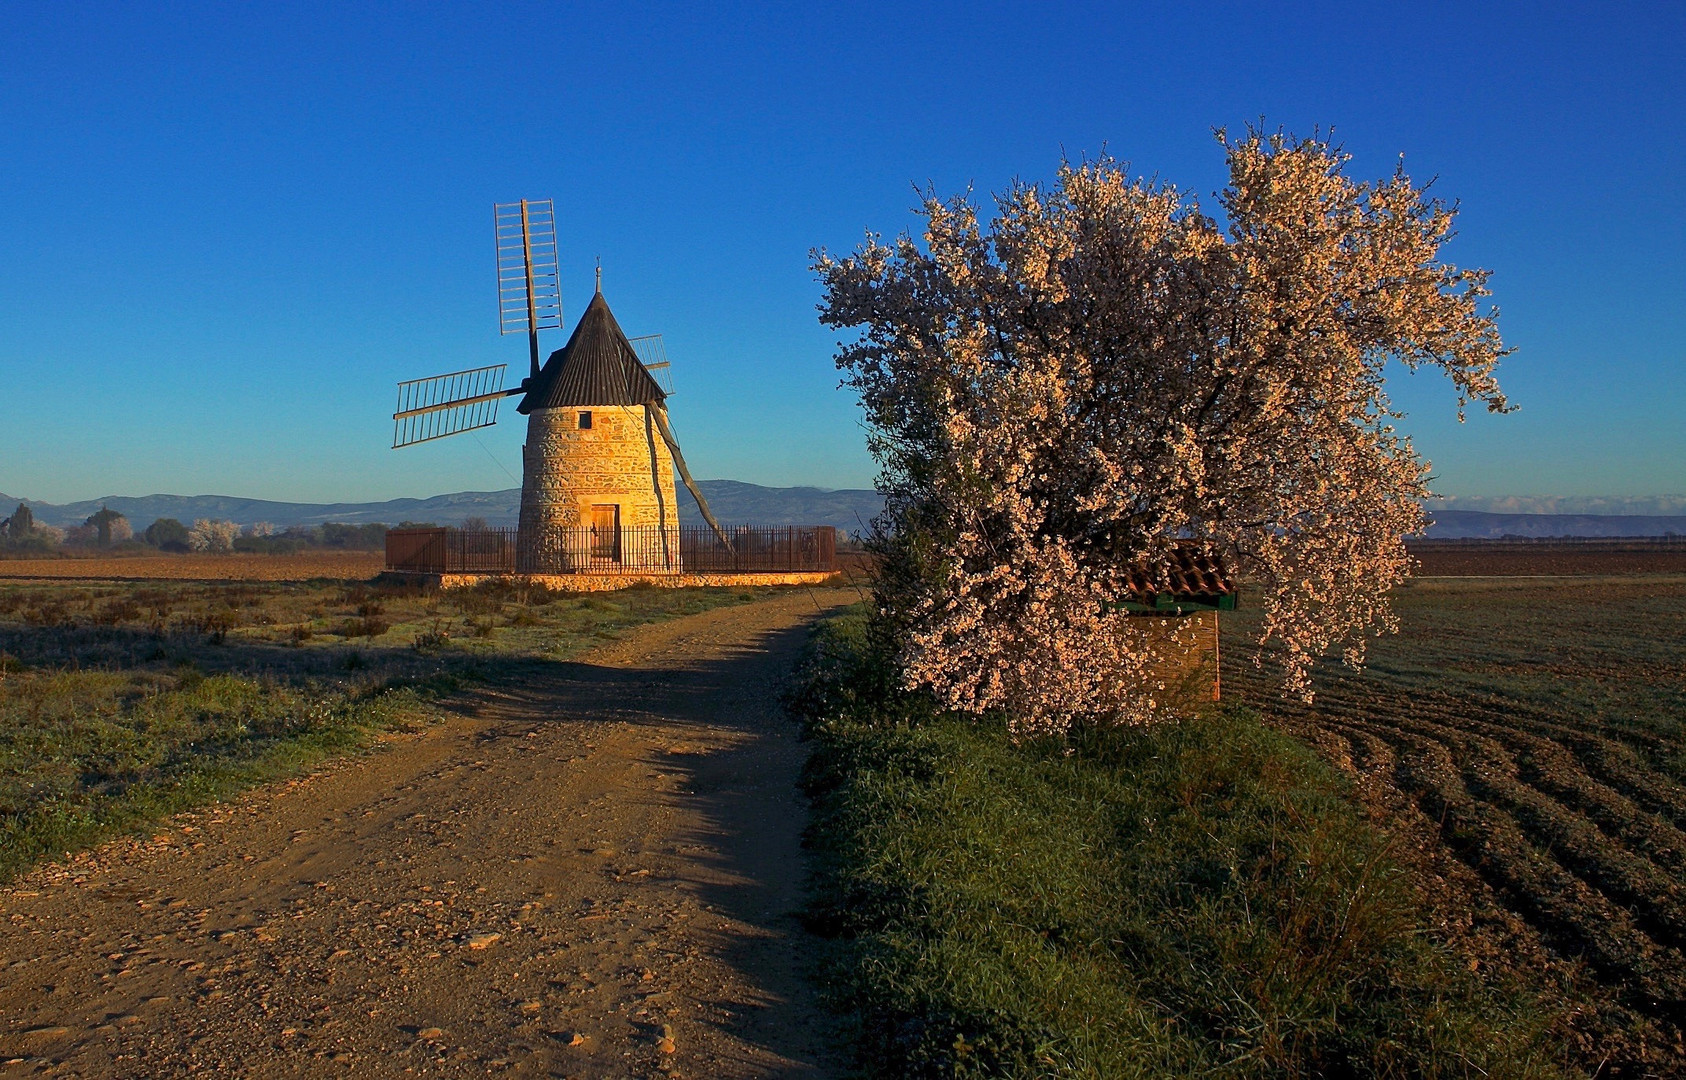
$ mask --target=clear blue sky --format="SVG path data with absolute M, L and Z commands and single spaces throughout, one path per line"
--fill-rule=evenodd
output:
M 1641 494 L 1686 491 L 1686 138 L 1686 4 L 1578 5 L 765 5 L 702 15 L 690 5 L 12 4 L 0 12 L 0 491 L 50 501 L 160 492 L 338 502 L 511 486 L 519 472 L 519 423 L 400 452 L 388 450 L 394 381 L 487 363 L 525 364 L 524 339 L 496 335 L 490 220 L 493 201 L 555 196 L 569 324 L 583 309 L 601 255 L 607 296 L 628 333 L 663 332 L 675 367 L 674 422 L 696 474 L 777 485 L 868 486 L 873 473 L 852 399 L 836 387 L 831 334 L 816 323 L 809 248 L 850 249 L 868 227 L 891 234 L 912 227 L 913 183 L 995 192 L 1014 177 L 1048 178 L 1064 153 L 1110 153 L 1204 195 L 1221 185 L 1221 157 L 1209 129 L 1259 119 L 1300 132 L 1332 124 L 1364 175 L 1385 175 L 1397 157 L 1464 207 L 1453 260 L 1492 268 L 1505 338 L 1520 349 L 1500 374 L 1521 413 L 1455 425 L 1446 387 L 1421 375 L 1394 388 L 1446 494 Z

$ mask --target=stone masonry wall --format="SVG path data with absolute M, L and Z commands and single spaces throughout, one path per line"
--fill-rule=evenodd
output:
M 533 534 L 550 527 L 579 528 L 591 525 L 591 506 L 599 504 L 619 505 L 621 527 L 666 525 L 677 536 L 678 521 L 673 463 L 670 452 L 653 424 L 646 428 L 645 406 L 606 406 L 587 409 L 566 408 L 537 410 L 529 416 L 520 519 L 521 528 Z M 591 412 L 593 426 L 583 430 L 579 425 L 580 412 Z M 656 478 L 652 480 L 652 441 Z
M 814 586 L 828 583 L 838 576 L 833 572 L 736 573 L 651 573 L 599 575 L 587 573 L 553 574 L 517 574 L 507 579 L 531 585 L 543 585 L 556 591 L 573 593 L 611 591 L 642 585 L 652 585 L 665 588 L 783 586 Z M 444 589 L 472 587 L 489 579 L 486 574 L 446 574 L 442 575 L 410 575 L 409 580 L 424 580 Z
M 1193 708 L 1201 701 L 1219 701 L 1219 613 L 1210 609 L 1177 616 L 1140 616 L 1127 620 L 1126 630 L 1140 641 L 1140 646 L 1158 653 L 1158 660 L 1146 671 L 1147 690 L 1159 700 L 1177 707 Z

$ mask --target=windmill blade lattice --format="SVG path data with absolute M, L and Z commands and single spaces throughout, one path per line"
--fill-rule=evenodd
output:
M 674 392 L 670 363 L 665 352 L 665 347 L 661 333 L 629 338 L 628 340 L 639 360 L 665 393 L 671 396 Z
M 562 328 L 562 318 L 557 237 L 553 200 L 546 199 L 494 205 L 500 334 Z
M 408 446 L 495 424 L 500 399 L 522 391 L 503 389 L 505 365 L 495 365 L 398 383 L 398 406 L 393 417 L 395 423 L 393 449 Z

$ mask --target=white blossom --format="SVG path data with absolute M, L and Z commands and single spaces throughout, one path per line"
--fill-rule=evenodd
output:
M 193 551 L 217 553 L 232 551 L 234 540 L 240 535 L 239 526 L 232 521 L 215 521 L 207 519 L 195 519 L 188 535 L 188 545 Z
M 1063 166 L 1054 185 L 1017 184 L 997 199 L 997 217 L 984 229 L 969 198 L 925 198 L 923 243 L 872 236 L 849 258 L 817 253 L 825 324 L 862 330 L 857 340 L 840 345 L 837 363 L 864 402 L 887 503 L 880 605 L 900 626 L 906 682 L 931 687 L 950 709 L 1007 711 L 1022 731 L 1061 730 L 1077 715 L 1141 722 L 1154 713 L 1148 677 L 1157 650 L 1123 612 L 1129 570 L 1162 561 L 1175 543 L 1196 542 L 1242 566 L 1264 612 L 1262 635 L 1283 645 L 1285 688 L 1308 697 L 1311 662 L 1337 649 L 1359 664 L 1366 635 L 1393 627 L 1387 592 L 1409 572 L 1403 537 L 1422 529 L 1427 465 L 1396 429 L 1382 374 L 1388 361 L 1443 370 L 1464 404 L 1508 408 L 1492 372 L 1505 351 L 1485 299 L 1487 274 L 1438 261 L 1455 215 L 1399 173 L 1377 184 L 1346 178 L 1347 157 L 1324 142 L 1251 132 L 1236 140 L 1220 134 L 1230 168 L 1221 224 L 1172 187 L 1131 180 L 1113 160 Z

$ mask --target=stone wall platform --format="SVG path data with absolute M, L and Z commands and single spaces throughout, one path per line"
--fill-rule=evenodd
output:
M 450 573 L 440 574 L 388 571 L 381 576 L 386 579 L 447 589 L 471 587 L 485 581 L 495 579 L 530 585 L 541 585 L 557 591 L 574 592 L 593 592 L 612 591 L 638 585 L 652 585 L 665 588 L 752 586 L 796 586 L 821 584 L 837 576 L 835 572 L 678 573 L 662 572 L 606 574 L 575 573 L 567 574 L 522 574 Z

